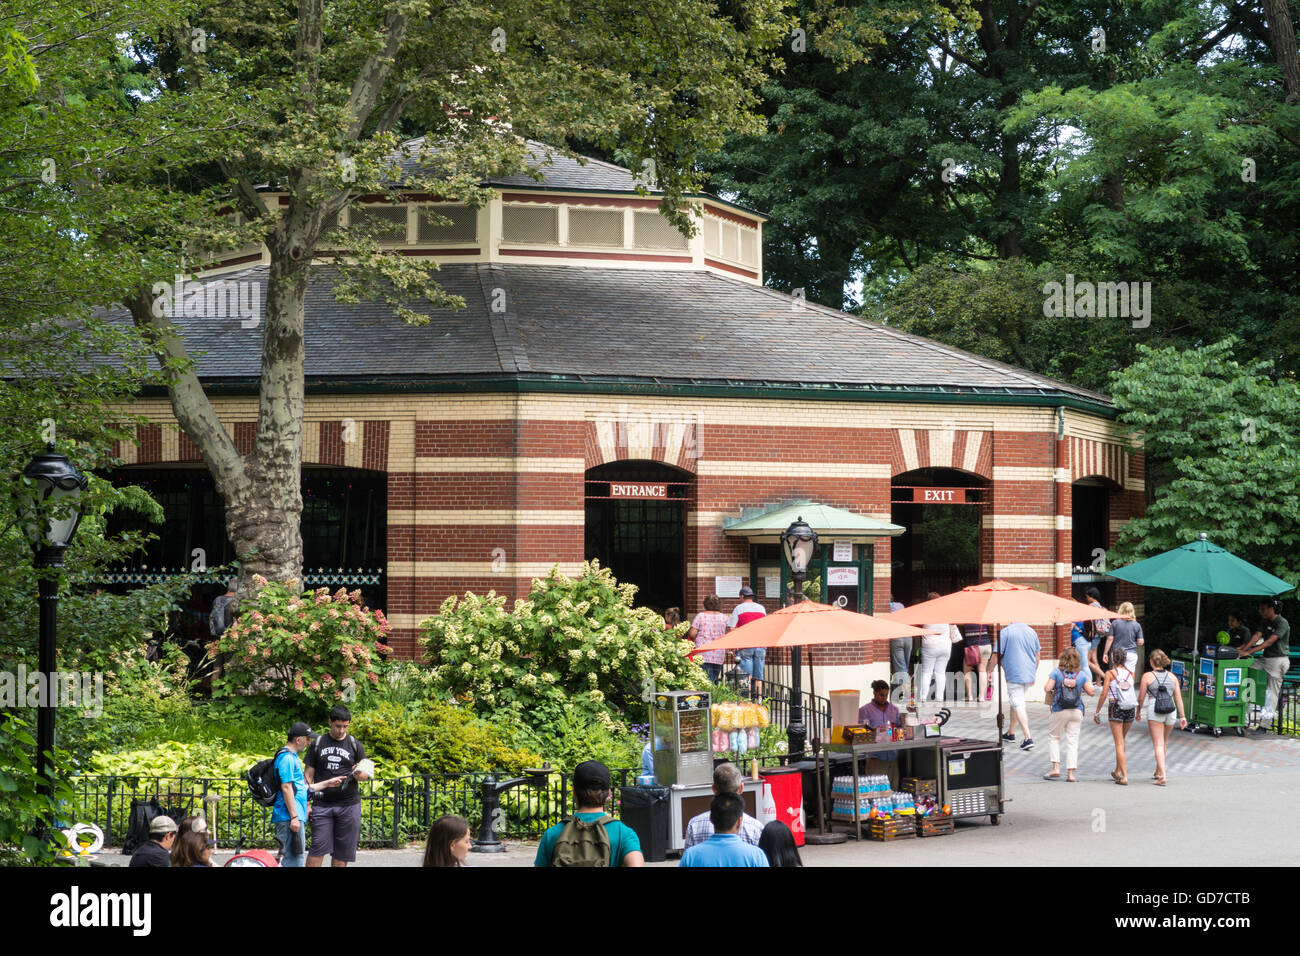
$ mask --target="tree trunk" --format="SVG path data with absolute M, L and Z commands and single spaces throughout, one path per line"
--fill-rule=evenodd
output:
M 1297 48 L 1292 21 L 1290 17 L 1286 0 L 1264 0 L 1270 42 L 1276 59 L 1283 75 L 1287 102 L 1292 103 L 1300 102 L 1300 57 L 1297 53 Z

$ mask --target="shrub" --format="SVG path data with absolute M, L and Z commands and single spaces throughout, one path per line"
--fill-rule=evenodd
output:
M 406 708 L 394 702 L 386 702 L 354 715 L 350 732 L 376 757 L 404 764 L 414 773 L 458 773 L 497 770 L 513 773 L 542 762 L 537 754 L 519 745 L 516 732 L 480 719 L 466 709 L 436 700 L 426 700 L 416 707 Z
M 270 697 L 313 711 L 324 711 L 336 701 L 358 699 L 379 682 L 381 659 L 388 649 L 377 640 L 390 629 L 383 613 L 362 607 L 360 592 L 340 589 L 331 597 L 327 588 L 300 594 L 295 580 L 276 585 L 255 574 L 254 583 L 258 589 L 252 597 L 241 602 L 239 617 L 218 640 L 209 645 L 210 652 L 229 653 L 224 675 L 213 683 L 215 692 L 238 693 L 253 685 Z
M 616 732 L 623 731 L 616 712 L 627 708 L 643 715 L 650 687 L 703 686 L 704 672 L 684 654 L 690 649 L 672 632 L 665 630 L 661 616 L 648 609 L 632 607 L 635 586 L 617 583 L 610 572 L 592 560 L 578 578 L 568 578 L 555 568 L 544 578 L 534 579 L 528 600 L 517 600 L 511 612 L 495 593 L 447 598 L 436 615 L 421 624 L 422 638 L 437 687 L 483 714 L 507 710 L 538 730 L 554 724 L 559 715 L 576 710 Z

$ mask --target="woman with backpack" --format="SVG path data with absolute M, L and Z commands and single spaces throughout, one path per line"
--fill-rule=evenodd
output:
M 1166 761 L 1167 743 L 1176 721 L 1183 730 L 1187 723 L 1178 679 L 1169 672 L 1170 659 L 1162 650 L 1154 650 L 1148 659 L 1151 670 L 1143 676 L 1138 695 L 1138 720 L 1143 719 L 1142 707 L 1145 699 L 1148 725 L 1156 761 L 1155 785 L 1166 786 Z
M 1108 716 L 1116 753 L 1116 769 L 1110 774 L 1117 785 L 1127 785 L 1125 738 L 1131 729 L 1137 713 L 1137 695 L 1133 673 L 1125 665 L 1127 653 L 1123 648 L 1112 647 L 1108 658 L 1110 667 L 1105 673 L 1103 686 L 1094 717 L 1095 723 L 1100 723 L 1100 712 L 1103 700 L 1110 699 Z
M 1049 752 L 1051 760 L 1051 771 L 1043 776 L 1047 780 L 1060 780 L 1060 740 L 1063 732 L 1065 739 L 1066 782 L 1077 782 L 1075 775 L 1077 764 L 1079 736 L 1084 709 L 1083 694 L 1093 695 L 1097 692 L 1090 679 L 1090 673 L 1082 664 L 1078 650 L 1069 647 L 1061 655 L 1057 668 L 1052 671 L 1045 685 L 1046 698 L 1051 700 L 1051 717 L 1049 725 Z

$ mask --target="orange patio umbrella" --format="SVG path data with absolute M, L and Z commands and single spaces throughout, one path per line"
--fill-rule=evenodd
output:
M 1078 621 L 1120 617 L 1118 613 L 1039 591 L 1027 585 L 1019 585 L 995 579 L 882 616 L 886 619 L 913 624 L 941 622 L 1000 625 L 1014 622 L 1035 625 L 1061 625 Z
M 942 622 L 996 625 L 1016 623 L 1056 626 L 1079 621 L 1121 617 L 1118 613 L 1102 608 L 1041 592 L 1027 585 L 1019 585 L 995 579 L 882 616 L 902 623 L 927 623 Z M 1000 744 L 1003 728 L 1002 685 L 1001 669 L 999 667 L 997 724 Z M 997 652 L 999 635 L 995 628 L 992 645 Z
M 925 636 L 927 632 L 883 615 L 874 617 L 828 605 L 805 600 L 738 627 L 720 639 L 693 649 L 688 656 L 708 651 L 759 648 L 802 647 L 821 644 L 853 643 Z

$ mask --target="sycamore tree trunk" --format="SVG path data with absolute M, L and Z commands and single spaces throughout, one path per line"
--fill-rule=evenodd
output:
M 302 579 L 301 478 L 304 401 L 304 311 L 310 267 L 324 222 L 333 221 L 350 197 L 347 187 L 330 187 L 337 176 L 314 159 L 295 167 L 287 177 L 288 203 L 270 229 L 271 211 L 259 195 L 256 178 L 233 162 L 223 163 L 223 171 L 234 182 L 240 209 L 252 218 L 268 218 L 266 238 L 270 263 L 265 299 L 264 326 L 256 436 L 252 453 L 241 454 L 212 407 L 170 318 L 152 314 L 152 297 L 141 290 L 127 302 L 135 324 L 146 337 L 163 366 L 187 370 L 174 373 L 168 390 L 175 417 L 200 453 L 225 501 L 225 530 L 241 563 L 238 592 L 241 598 L 250 591 L 254 573 L 279 582 Z M 362 135 L 408 31 L 409 13 L 396 8 L 387 14 L 380 48 L 371 52 L 358 70 L 348 98 L 345 141 L 356 142 Z M 323 21 L 323 0 L 298 0 L 295 70 L 298 79 L 296 112 L 303 117 L 316 117 Z M 375 132 L 393 128 L 401 113 L 394 108 L 375 125 Z
M 1269 37 L 1276 60 L 1283 75 L 1287 102 L 1292 103 L 1300 102 L 1300 56 L 1298 56 L 1293 24 L 1289 14 L 1287 0 L 1264 0 Z

